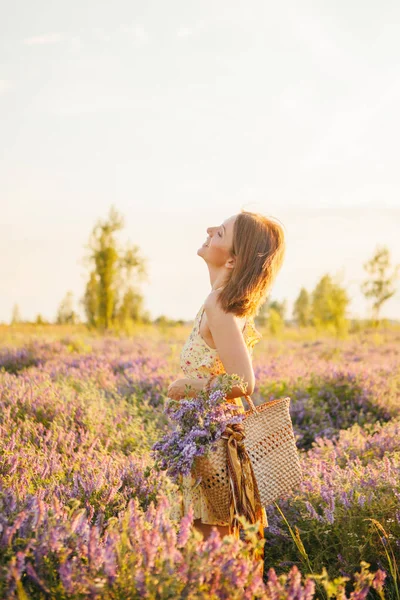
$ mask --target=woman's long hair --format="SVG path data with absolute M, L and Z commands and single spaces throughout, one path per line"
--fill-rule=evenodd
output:
M 257 315 L 261 306 L 266 300 L 268 292 L 282 265 L 286 249 L 285 234 L 282 226 L 272 218 L 242 209 L 235 220 L 231 253 L 236 259 L 235 265 L 224 287 L 219 294 L 218 301 L 225 312 L 232 312 L 239 317 Z

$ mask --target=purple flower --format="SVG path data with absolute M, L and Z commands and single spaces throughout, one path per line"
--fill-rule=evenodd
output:
M 166 469 L 169 476 L 176 481 L 179 475 L 189 475 L 196 457 L 204 455 L 216 448 L 215 444 L 221 437 L 227 426 L 240 423 L 244 420 L 244 413 L 238 414 L 239 406 L 233 403 L 228 406 L 223 404 L 226 400 L 226 395 L 231 389 L 234 382 L 241 379 L 236 375 L 229 375 L 225 373 L 219 376 L 217 383 L 211 392 L 200 391 L 196 397 L 188 399 L 183 399 L 178 403 L 171 403 L 165 411 L 176 425 L 173 431 L 169 432 L 152 446 L 151 455 L 161 469 Z

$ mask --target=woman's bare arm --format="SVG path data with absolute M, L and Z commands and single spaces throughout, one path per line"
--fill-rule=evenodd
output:
M 245 342 L 238 322 L 234 314 L 230 313 L 225 313 L 217 303 L 217 296 L 215 292 L 211 292 L 204 303 L 204 307 L 207 318 L 207 322 L 220 359 L 224 367 L 227 374 L 236 374 L 243 378 L 245 385 L 247 382 L 247 391 L 245 392 L 237 386 L 232 387 L 231 391 L 225 398 L 230 399 L 253 393 L 255 385 L 255 378 L 252 364 L 252 360 Z

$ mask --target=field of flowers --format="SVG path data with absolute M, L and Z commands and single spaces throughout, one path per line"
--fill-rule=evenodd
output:
M 400 332 L 359 333 L 345 340 L 326 339 L 282 341 L 265 337 L 254 350 L 255 404 L 283 395 L 291 397 L 291 414 L 304 474 L 302 485 L 289 496 L 267 507 L 269 526 L 265 531 L 264 565 L 252 557 L 253 528 L 246 527 L 246 539 L 234 540 L 230 535 L 221 539 L 216 531 L 206 540 L 192 528 L 192 512 L 179 523 L 171 519 L 171 510 L 179 500 L 176 485 L 162 472 L 155 471 L 149 449 L 172 426 L 164 411 L 168 384 L 181 375 L 178 355 L 188 331 L 145 331 L 129 338 L 99 337 L 82 331 L 15 336 L 3 335 L 0 351 L 0 598 L 22 599 L 57 598 L 155 599 L 200 598 L 252 599 L 371 598 L 399 598 L 400 537 Z

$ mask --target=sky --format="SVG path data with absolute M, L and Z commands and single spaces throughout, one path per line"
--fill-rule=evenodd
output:
M 288 318 L 302 286 L 310 292 L 325 273 L 340 280 L 351 298 L 347 316 L 367 318 L 371 304 L 361 293 L 360 286 L 367 275 L 363 267 L 380 244 L 388 246 L 393 264 L 400 264 L 400 111 L 400 2 L 348 0 L 295 1 L 227 0 L 194 2 L 190 0 L 163 2 L 129 0 L 69 2 L 15 0 L 2 6 L 0 22 L 0 210 L 0 257 L 1 273 L 0 322 L 9 323 L 16 303 L 23 319 L 34 320 L 38 313 L 52 321 L 67 291 L 73 291 L 77 312 L 89 271 L 82 263 L 93 226 L 107 217 L 112 204 L 124 216 L 125 226 L 118 237 L 121 243 L 137 244 L 148 265 L 148 280 L 138 284 L 151 317 L 192 320 L 211 288 L 208 266 L 197 250 L 207 238 L 206 227 L 220 224 L 243 208 L 278 219 L 284 227 L 287 246 L 286 258 L 271 290 L 271 299 L 288 302 Z M 395 294 L 382 308 L 381 317 L 400 319 L 400 280 Z

